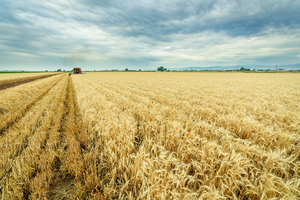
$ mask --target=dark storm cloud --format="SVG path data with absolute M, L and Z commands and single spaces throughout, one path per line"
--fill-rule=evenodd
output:
M 207 0 L 145 0 L 135 1 L 113 0 L 70 0 L 66 1 L 56 0 L 29 0 L 25 1 L 17 0 L 12 1 L 2 0 L 0 4 L 0 55 L 2 63 L 8 62 L 8 58 L 12 58 L 16 55 L 26 57 L 27 61 L 30 57 L 51 62 L 62 63 L 61 60 L 82 50 L 86 51 L 84 55 L 87 63 L 115 63 L 119 64 L 124 63 L 139 65 L 143 63 L 151 63 L 155 65 L 163 63 L 181 66 L 185 64 L 197 65 L 198 61 L 206 65 L 223 62 L 231 62 L 235 63 L 246 62 L 269 62 L 281 60 L 293 62 L 300 62 L 299 48 L 300 12 L 300 1 L 296 0 Z

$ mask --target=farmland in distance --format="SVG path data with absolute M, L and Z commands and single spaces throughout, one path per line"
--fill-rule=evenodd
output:
M 84 74 L 68 76 L 63 73 L 0 91 L 0 193 L 2 199 L 174 199 L 300 199 L 300 108 L 299 104 L 300 90 L 300 77 L 298 73 L 206 73 L 174 72 L 169 73 L 141 72 L 95 72 Z

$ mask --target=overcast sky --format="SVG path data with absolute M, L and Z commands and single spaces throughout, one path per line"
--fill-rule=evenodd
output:
M 300 0 L 294 0 L 143 0 L 137 1 L 107 0 L 0 0 L 0 70 L 10 69 L 39 70 L 69 69 L 76 65 L 88 70 L 115 69 L 155 69 L 160 66 L 168 68 L 195 67 L 239 65 L 253 65 L 260 64 L 265 65 L 288 64 L 300 63 Z

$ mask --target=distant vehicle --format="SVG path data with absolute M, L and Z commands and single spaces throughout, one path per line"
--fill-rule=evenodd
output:
M 74 68 L 73 69 L 73 74 L 82 74 L 81 69 L 82 68 L 76 67 Z

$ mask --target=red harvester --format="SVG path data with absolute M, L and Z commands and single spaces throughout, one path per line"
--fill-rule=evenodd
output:
M 81 69 L 79 67 L 75 67 L 74 69 L 73 67 L 73 73 L 76 74 L 82 74 Z

